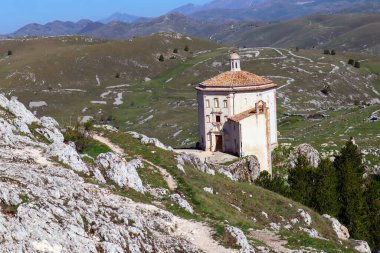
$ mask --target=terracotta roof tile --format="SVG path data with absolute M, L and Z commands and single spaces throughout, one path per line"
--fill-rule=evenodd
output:
M 230 87 L 255 86 L 264 85 L 274 83 L 270 80 L 256 75 L 246 71 L 227 71 L 201 83 L 202 86 L 219 87 L 223 86 L 224 87 Z
M 238 122 L 246 118 L 247 118 L 256 113 L 256 108 L 252 108 L 250 109 L 235 115 L 229 118 L 229 120 L 233 121 Z

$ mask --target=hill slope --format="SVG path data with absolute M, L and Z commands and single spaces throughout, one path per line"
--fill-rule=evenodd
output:
M 13 252 L 21 247 L 29 252 L 45 251 L 96 252 L 132 251 L 141 252 L 225 252 L 289 252 L 289 249 L 308 250 L 315 252 L 353 252 L 358 243 L 352 240 L 340 240 L 332 228 L 330 221 L 298 203 L 248 183 L 233 181 L 220 174 L 206 174 L 190 162 L 183 163 L 182 171 L 178 166 L 178 157 L 184 155 L 143 144 L 126 133 L 106 131 L 98 128 L 87 134 L 87 147 L 82 154 L 78 154 L 74 147 L 63 142 L 64 138 L 55 120 L 50 118 L 37 118 L 14 98 L 9 100 L 0 94 L 1 119 L 0 138 L 0 182 L 2 193 L 0 197 L 0 210 L 2 250 Z M 174 189 L 167 184 L 167 174 L 175 181 Z M 203 167 L 208 166 L 198 161 Z M 166 171 L 166 176 L 159 171 Z M 205 186 L 212 190 L 205 191 Z

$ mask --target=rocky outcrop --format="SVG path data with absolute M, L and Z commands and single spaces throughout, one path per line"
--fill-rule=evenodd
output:
M 150 138 L 146 136 L 145 135 L 130 131 L 131 132 L 126 132 L 129 134 L 134 138 L 140 140 L 141 143 L 145 145 L 152 145 L 158 148 L 169 151 L 174 151 L 172 147 L 164 145 L 164 144 L 157 139 L 155 138 Z
M 243 181 L 254 182 L 260 174 L 260 165 L 256 157 L 252 156 L 248 156 L 228 166 L 222 167 L 219 171 L 220 173 L 225 175 L 231 179 L 235 181 Z
M 308 214 L 305 210 L 301 209 L 297 209 L 299 210 L 297 211 L 303 219 L 305 223 L 309 226 L 312 224 L 312 219 L 309 213 Z
M 143 185 L 142 181 L 137 172 L 137 168 L 144 168 L 144 164 L 141 160 L 137 159 L 128 162 L 123 158 L 121 156 L 111 152 L 101 154 L 97 157 L 96 161 L 99 166 L 106 170 L 107 177 L 117 184 L 120 187 L 128 187 L 142 193 L 146 191 Z
M 324 214 L 323 217 L 324 217 L 330 221 L 332 225 L 332 227 L 339 239 L 346 240 L 350 238 L 350 235 L 348 229 L 343 225 L 335 218 L 334 218 L 327 214 Z
M 294 149 L 294 150 L 290 155 L 289 160 L 290 158 L 290 164 L 293 168 L 294 167 L 298 158 L 298 157 L 302 156 L 306 157 L 312 167 L 318 167 L 320 160 L 319 152 L 310 145 L 308 144 L 302 144 L 298 146 Z
M 177 167 L 182 170 L 186 163 L 187 164 L 200 171 L 211 175 L 215 175 L 215 171 L 209 167 L 206 163 L 202 162 L 200 158 L 197 155 L 193 154 L 186 153 L 182 153 L 176 157 L 178 165 L 177 166 Z
M 365 241 L 360 240 L 356 241 L 358 245 L 355 248 L 358 252 L 363 253 L 371 253 L 371 250 L 367 242 Z
M 174 195 L 173 193 L 170 197 L 171 200 L 176 203 L 182 208 L 188 212 L 192 214 L 194 213 L 193 207 L 191 206 L 187 200 L 186 200 L 180 195 L 176 193 Z
M 227 244 L 234 247 L 239 247 L 240 249 L 240 253 L 254 253 L 255 251 L 248 241 L 242 230 L 238 228 L 231 226 L 227 226 L 225 229 L 225 233 L 224 238 Z

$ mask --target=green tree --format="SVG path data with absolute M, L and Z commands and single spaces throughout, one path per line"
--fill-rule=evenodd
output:
M 355 68 L 360 68 L 361 67 L 360 62 L 356 61 L 354 65 Z
M 336 51 L 335 50 L 331 50 L 331 55 L 336 55 Z
M 353 66 L 355 63 L 356 62 L 352 59 L 349 59 L 348 62 L 348 64 Z
M 7 53 L 8 57 L 9 56 L 13 55 L 13 53 L 10 49 Z
M 324 158 L 320 163 L 318 167 L 315 171 L 314 178 L 315 187 L 314 192 L 314 207 L 319 213 L 324 214 L 326 213 L 334 217 L 338 217 L 340 207 L 338 202 L 337 183 L 337 176 L 335 168 L 330 160 Z
M 184 49 L 184 51 L 188 52 L 190 49 L 188 45 L 186 45 Z
M 340 203 L 340 211 L 338 217 L 341 222 L 345 224 L 354 238 L 366 240 L 370 238 L 369 231 L 369 221 L 367 213 L 367 204 L 364 197 L 364 187 L 363 189 L 364 182 L 363 175 L 365 171 L 360 150 L 354 143 L 351 138 L 342 149 L 340 155 L 335 158 L 334 167 L 336 168 L 339 180 L 338 183 L 338 192 L 339 194 L 338 199 Z
M 255 184 L 271 191 L 276 192 L 283 195 L 284 196 L 288 196 L 288 186 L 287 186 L 284 178 L 279 175 L 274 175 L 272 179 L 271 175 L 266 171 L 264 171 L 260 173 L 259 177 L 255 180 Z
M 163 55 L 161 54 L 159 57 L 159 61 L 161 62 L 165 61 L 165 59 Z
M 173 53 L 177 54 L 178 53 L 178 49 L 176 47 L 173 51 Z
M 324 50 L 324 54 L 329 55 L 331 54 L 330 50 L 326 49 Z
M 371 175 L 368 179 L 369 183 L 365 194 L 368 207 L 368 214 L 370 222 L 370 228 L 369 230 L 371 234 L 371 240 L 368 240 L 368 244 L 369 243 L 375 252 L 376 249 L 380 249 L 380 175 Z
M 288 182 L 290 190 L 289 194 L 293 200 L 300 202 L 307 206 L 311 207 L 313 202 L 313 192 L 314 184 L 313 180 L 314 176 L 314 169 L 309 162 L 305 156 L 299 156 L 296 163 L 295 167 L 290 169 L 289 172 Z

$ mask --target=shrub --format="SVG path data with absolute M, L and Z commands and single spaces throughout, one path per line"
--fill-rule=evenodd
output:
M 331 53 L 331 55 L 336 55 L 336 51 L 334 50 L 332 50 Z
M 10 49 L 7 53 L 8 57 L 9 56 L 13 55 L 13 53 Z
M 163 55 L 161 54 L 159 58 L 160 63 L 161 62 L 165 61 L 165 59 Z
M 323 94 L 327 96 L 331 90 L 331 87 L 329 85 L 325 85 L 321 91 Z
M 360 67 L 360 62 L 356 61 L 354 65 L 355 68 L 360 68 L 361 66 Z
M 356 62 L 352 59 L 349 59 L 348 62 L 348 64 L 353 66 L 355 63 Z
M 190 49 L 188 45 L 186 45 L 184 49 L 184 51 L 188 52 Z
M 176 47 L 173 51 L 173 53 L 177 54 L 178 53 L 178 49 Z
M 330 55 L 331 54 L 330 50 L 326 49 L 324 51 L 325 56 L 326 55 Z
M 120 73 L 116 73 L 115 76 L 115 78 L 120 78 Z

